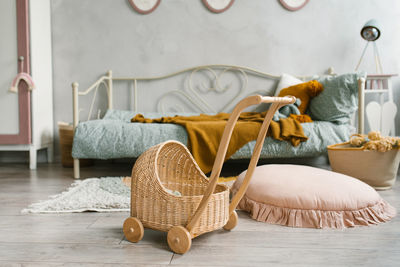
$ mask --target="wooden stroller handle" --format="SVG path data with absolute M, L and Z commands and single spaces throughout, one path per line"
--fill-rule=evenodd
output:
M 242 111 L 249 106 L 256 105 L 263 103 L 272 103 L 272 104 L 267 113 L 259 132 L 256 143 L 246 176 L 241 186 L 235 195 L 229 207 L 229 214 L 231 214 L 235 209 L 238 203 L 243 196 L 249 183 L 256 164 L 257 164 L 267 131 L 274 114 L 281 107 L 295 102 L 296 98 L 292 96 L 286 97 L 273 97 L 257 95 L 247 97 L 242 100 L 236 105 L 229 118 L 225 127 L 218 150 L 216 156 L 210 177 L 210 181 L 208 186 L 199 205 L 194 214 L 190 219 L 186 227 L 190 233 L 199 220 L 209 201 L 213 192 L 215 190 L 225 157 L 234 127 Z
M 293 96 L 277 97 L 265 96 L 261 96 L 261 102 L 264 103 L 278 103 L 286 105 L 287 104 L 293 104 L 296 100 L 297 99 Z

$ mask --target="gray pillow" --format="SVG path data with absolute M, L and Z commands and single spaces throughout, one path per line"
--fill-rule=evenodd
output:
M 319 95 L 311 99 L 308 109 L 309 114 L 313 120 L 336 122 L 342 124 L 350 123 L 350 117 L 358 109 L 358 79 L 362 77 L 366 78 L 366 73 L 360 73 L 352 73 L 335 76 L 327 76 L 319 78 L 318 81 L 323 85 L 324 89 Z

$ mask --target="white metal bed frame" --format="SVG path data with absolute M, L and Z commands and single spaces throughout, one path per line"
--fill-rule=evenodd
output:
M 107 94 L 107 109 L 113 109 L 113 81 L 121 81 L 132 82 L 133 86 L 131 93 L 133 100 L 133 111 L 138 112 L 138 81 L 148 81 L 161 80 L 187 73 L 189 74 L 188 93 L 182 90 L 169 91 L 161 97 L 158 102 L 158 109 L 164 112 L 164 106 L 161 99 L 168 94 L 176 94 L 182 96 L 190 103 L 205 113 L 209 112 L 213 113 L 225 111 L 233 104 L 236 104 L 243 95 L 241 94 L 247 90 L 248 74 L 271 80 L 279 80 L 280 76 L 262 72 L 248 67 L 240 66 L 215 64 L 217 65 L 204 65 L 188 68 L 165 75 L 149 77 L 113 77 L 113 73 L 111 69 L 105 75 L 101 77 L 84 91 L 79 91 L 79 85 L 76 81 L 72 83 L 73 99 L 73 129 L 75 130 L 79 122 L 79 96 L 85 96 L 94 90 L 93 98 L 89 109 L 88 120 L 91 118 L 95 99 L 100 86 L 104 84 Z M 220 83 L 220 77 L 227 72 L 234 71 L 241 74 L 244 82 L 239 93 L 233 97 L 232 101 L 217 111 L 209 105 L 195 90 L 192 83 L 194 75 L 200 71 L 206 71 L 210 73 L 214 79 L 213 86 L 209 87 L 202 85 L 206 91 L 214 91 L 218 93 L 223 93 L 227 91 L 230 86 L 222 87 Z M 361 134 L 364 128 L 364 101 L 365 79 L 361 78 L 358 82 L 358 92 L 359 102 L 357 131 Z M 80 174 L 79 159 L 73 159 L 74 171 L 74 178 L 80 178 Z M 295 76 L 300 79 L 307 80 L 312 76 Z M 330 75 L 334 74 L 330 67 Z

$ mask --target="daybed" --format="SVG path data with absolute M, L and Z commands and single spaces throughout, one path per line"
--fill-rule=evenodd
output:
M 74 159 L 74 177 L 79 179 L 79 159 L 89 158 L 98 159 L 136 158 L 152 146 L 171 139 L 187 144 L 187 133 L 183 127 L 175 124 L 131 123 L 131 119 L 135 114 L 140 113 L 149 118 L 179 115 L 190 115 L 205 113 L 229 112 L 231 106 L 237 103 L 243 97 L 254 94 L 273 95 L 277 83 L 281 76 L 276 76 L 243 67 L 224 65 L 208 65 L 188 69 L 178 72 L 163 76 L 148 78 L 114 78 L 111 71 L 98 80 L 85 91 L 78 91 L 78 83 L 73 83 L 73 123 L 75 131 L 73 145 L 72 155 Z M 338 123 L 327 121 L 315 121 L 311 123 L 302 123 L 304 133 L 310 138 L 296 147 L 287 142 L 275 140 L 270 137 L 266 138 L 260 157 L 264 159 L 271 158 L 313 157 L 326 153 L 326 146 L 346 141 L 350 135 L 356 131 L 354 126 L 349 123 Z M 113 84 L 115 91 L 122 82 L 127 82 L 132 84 L 130 100 L 132 111 L 113 109 Z M 89 120 L 92 112 L 99 87 L 103 83 L 107 91 L 107 111 L 102 119 Z M 87 95 L 93 91 L 93 98 L 89 110 L 88 120 L 83 122 L 79 121 L 79 112 L 78 97 Z M 238 150 L 231 158 L 236 159 L 250 159 L 255 142 L 254 140 Z M 359 133 L 363 122 L 363 108 L 359 108 L 358 116 L 359 126 Z M 359 79 L 357 86 L 359 92 L 363 90 L 365 83 L 364 79 Z M 238 81 L 239 86 L 235 89 L 231 82 L 226 82 L 226 77 Z M 138 82 L 148 85 L 150 89 L 139 91 Z M 182 84 L 178 90 L 170 85 L 172 81 Z M 157 82 L 164 88 L 157 94 L 160 85 L 150 86 L 151 82 Z M 227 94 L 231 100 L 220 104 Z M 182 106 L 191 108 L 190 112 L 182 110 Z M 165 92 L 167 85 L 175 90 Z M 315 77 L 300 77 L 304 81 Z M 217 109 L 213 108 L 212 104 L 223 108 Z M 255 80 L 250 86 L 250 77 Z M 185 78 L 176 78 L 186 74 Z M 165 110 L 166 102 L 169 109 Z M 150 103 L 153 98 L 157 100 Z

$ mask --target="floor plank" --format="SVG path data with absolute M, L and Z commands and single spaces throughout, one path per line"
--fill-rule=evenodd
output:
M 269 248 L 253 246 L 249 248 L 245 246 L 223 247 L 199 246 L 193 245 L 190 251 L 183 255 L 174 255 L 172 265 L 191 265 L 216 266 L 398 266 L 400 259 L 400 255 L 397 250 L 384 250 L 358 249 L 339 249 L 325 248 L 321 241 L 321 248 L 298 247 L 294 248 L 287 242 L 287 247 L 283 248 L 269 247 Z
M 142 246 L 99 244 L 77 244 L 47 243 L 37 244 L 27 243 L 23 244 L 19 243 L 0 243 L 0 259 L 3 261 L 13 262 L 11 261 L 20 262 L 23 260 L 29 262 L 73 262 L 85 264 L 88 263 L 105 263 L 112 264 L 125 263 L 144 264 L 148 263 L 165 265 L 170 263 L 173 253 L 163 247 L 157 246 Z

